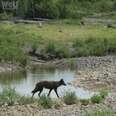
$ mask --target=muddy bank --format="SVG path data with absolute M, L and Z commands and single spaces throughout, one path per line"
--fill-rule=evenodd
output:
M 87 112 L 92 115 L 91 112 L 95 110 L 100 109 L 100 110 L 102 109 L 106 111 L 110 111 L 113 112 L 114 116 L 116 113 L 116 99 L 108 98 L 106 100 L 99 104 L 91 104 L 86 106 L 77 104 L 73 105 L 70 105 L 68 106 L 64 104 L 60 107 L 57 109 L 51 108 L 53 109 L 44 109 L 37 106 L 37 104 L 24 105 L 20 106 L 19 105 L 11 106 L 6 106 L 0 107 L 0 116 L 85 116 L 83 115 Z
M 110 56 L 109 54 L 108 56 L 94 57 L 95 56 L 89 57 L 85 57 L 75 58 L 71 58 L 67 59 L 69 58 L 59 60 L 57 59 L 50 61 L 39 60 L 33 57 L 30 58 L 30 60 L 25 68 L 26 70 L 27 69 L 31 68 L 32 66 L 36 66 L 44 68 L 72 68 L 80 70 L 80 69 L 91 68 L 96 68 L 100 66 L 106 66 L 110 64 L 116 65 L 116 55 Z M 21 68 L 23 68 L 25 67 L 22 67 L 18 65 L 14 64 L 0 63 L 0 72 L 11 71 Z
M 30 64 L 42 66 L 49 67 L 64 68 L 68 68 L 72 67 L 78 69 L 92 68 L 96 68 L 100 66 L 106 66 L 110 64 L 116 65 L 116 56 L 114 55 L 112 56 L 108 56 L 94 57 L 95 56 L 91 57 L 87 57 L 73 58 L 57 60 L 49 61 L 47 62 L 39 60 L 33 59 L 32 60 Z

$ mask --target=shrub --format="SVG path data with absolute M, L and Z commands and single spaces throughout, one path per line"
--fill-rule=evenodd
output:
M 82 105 L 88 105 L 90 102 L 90 100 L 88 99 L 81 99 L 80 101 Z
M 105 90 L 101 90 L 100 92 L 100 96 L 104 99 L 108 94 L 109 93 Z
M 91 97 L 91 102 L 94 103 L 100 103 L 102 101 L 102 97 L 99 95 L 93 95 L 95 96 Z
M 58 59 L 69 57 L 70 56 L 70 52 L 69 54 L 70 50 L 62 44 L 51 42 L 49 42 L 45 49 L 45 53 L 50 54 L 48 55 L 53 55 L 55 59 L 56 58 L 60 58 Z
M 0 51 L 0 55 L 1 59 L 5 59 L 3 60 L 7 62 L 10 61 L 15 64 L 16 63 L 18 62 L 19 63 L 24 66 L 27 64 L 27 60 L 28 58 L 24 52 L 23 51 L 23 50 L 15 46 L 12 46 L 12 44 L 3 44 L 5 45 L 1 45 L 0 48 L 1 48 Z M 3 47 L 6 46 L 8 47 Z
M 0 95 L 0 103 L 1 105 L 7 103 L 5 104 L 12 105 L 16 102 L 17 102 L 18 98 L 19 100 L 19 96 L 16 92 L 15 89 L 7 88 L 9 89 L 4 89 Z
M 53 42 L 49 42 L 47 46 L 46 47 L 46 52 L 45 50 L 46 53 L 55 54 L 56 50 L 56 47 L 54 43 Z
M 77 101 L 77 97 L 75 93 L 76 92 L 71 92 L 69 91 L 68 93 L 67 91 L 63 97 L 63 100 L 65 104 L 70 105 L 75 104 Z
M 51 98 L 47 96 L 43 95 L 42 95 L 39 100 L 38 103 L 39 106 L 40 104 L 43 108 L 47 109 L 52 108 L 53 104 L 53 102 Z
M 9 14 L 4 13 L 0 13 L 0 20 L 6 20 L 10 19 L 13 15 L 11 13 Z

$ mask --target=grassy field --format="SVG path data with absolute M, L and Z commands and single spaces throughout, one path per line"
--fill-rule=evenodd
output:
M 26 54 L 26 50 L 29 48 L 36 48 L 38 52 L 44 55 L 50 54 L 55 56 L 55 58 L 67 58 L 85 56 L 98 56 L 110 54 L 116 52 L 116 29 L 114 29 L 108 28 L 102 25 L 92 25 L 80 26 L 77 21 L 69 22 L 71 21 L 61 21 L 56 22 L 47 24 L 43 24 L 43 25 L 40 29 L 39 25 L 31 24 L 9 24 L 11 23 L 4 24 L 0 24 L 0 58 L 1 62 L 8 61 L 9 62 L 15 63 L 19 62 L 21 64 L 26 65 L 28 59 L 28 55 Z

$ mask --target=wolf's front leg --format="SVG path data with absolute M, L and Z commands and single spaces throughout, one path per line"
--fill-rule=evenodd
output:
M 52 90 L 53 89 L 50 89 L 48 95 L 49 96 Z
M 55 92 L 58 98 L 59 98 L 59 96 L 57 92 L 57 89 L 54 89 Z

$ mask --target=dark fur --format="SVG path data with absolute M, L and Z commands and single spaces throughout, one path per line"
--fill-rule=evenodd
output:
M 59 96 L 57 92 L 57 88 L 62 85 L 66 86 L 66 85 L 63 79 L 59 80 L 61 81 L 42 81 L 37 83 L 34 90 L 32 92 L 32 99 L 34 95 L 34 94 L 39 91 L 38 97 L 39 95 L 40 97 L 40 95 L 43 90 L 43 88 L 49 89 L 48 97 L 53 89 L 54 90 L 58 98 Z

